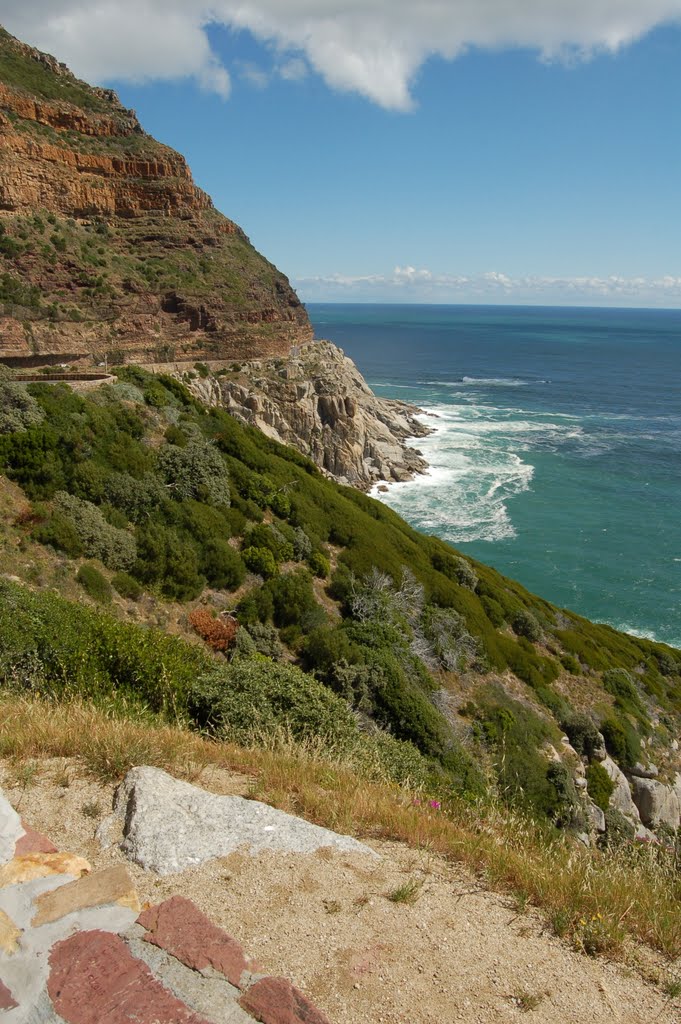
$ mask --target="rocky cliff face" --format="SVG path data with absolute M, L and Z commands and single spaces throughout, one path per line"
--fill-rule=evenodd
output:
M 149 365 L 208 361 L 224 368 L 238 360 L 241 370 L 194 384 L 196 392 L 281 441 L 296 446 L 335 478 L 366 488 L 379 479 L 404 479 L 426 467 L 418 453 L 404 445 L 405 438 L 427 432 L 408 405 L 378 400 L 351 362 L 329 344 L 314 344 L 306 312 L 285 277 L 253 249 L 241 228 L 215 210 L 209 197 L 194 184 L 185 158 L 144 133 L 133 111 L 124 108 L 111 90 L 93 88 L 75 78 L 64 65 L 0 31 L 0 361 L 16 367 L 132 361 Z
M 427 467 L 418 451 L 404 444 L 406 438 L 428 434 L 430 429 L 414 418 L 419 409 L 406 403 L 381 399 L 374 395 L 352 361 L 329 342 L 313 342 L 296 348 L 289 359 L 251 362 L 215 377 L 186 379 L 193 393 L 205 403 L 223 407 L 244 422 L 257 427 L 270 437 L 295 447 L 308 456 L 322 469 L 342 482 L 365 488 L 381 480 L 405 480 Z
M 53 58 L 23 44 L 0 29 L 0 360 L 18 365 L 38 365 L 51 362 L 148 361 L 161 359 L 246 358 L 287 355 L 292 345 L 311 339 L 312 334 L 306 312 L 285 277 L 252 248 L 242 229 L 215 210 L 209 197 L 195 185 L 184 158 L 144 133 L 133 111 L 123 108 L 113 91 L 88 87 Z

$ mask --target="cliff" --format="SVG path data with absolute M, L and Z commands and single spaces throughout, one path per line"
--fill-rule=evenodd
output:
M 426 435 L 431 431 L 414 417 L 419 409 L 409 403 L 382 399 L 374 395 L 355 365 L 340 349 L 327 342 L 314 342 L 296 348 L 288 360 L 273 360 L 244 363 L 237 369 L 204 378 L 185 379 L 193 393 L 206 404 L 223 407 L 243 422 L 257 427 L 269 437 L 294 447 L 313 460 L 318 467 L 343 483 L 366 488 L 380 480 L 404 480 L 426 469 L 426 464 L 418 451 L 403 444 L 406 438 Z
M 194 184 L 184 157 L 145 134 L 133 111 L 125 109 L 111 90 L 93 88 L 75 78 L 63 64 L 0 31 L 0 359 L 14 365 L 40 365 L 52 362 L 149 361 L 161 359 L 226 359 L 280 356 L 313 336 L 306 312 L 285 277 L 252 247 L 242 229 L 214 209 L 211 199 Z

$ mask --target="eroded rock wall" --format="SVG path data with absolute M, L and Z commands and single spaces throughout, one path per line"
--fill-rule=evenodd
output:
M 197 398 L 209 404 L 226 408 L 241 421 L 257 427 L 270 437 L 293 446 L 309 457 L 323 470 L 342 482 L 367 489 L 380 480 L 406 480 L 425 469 L 427 465 L 417 450 L 405 444 L 406 439 L 425 435 L 431 431 L 417 418 L 418 408 L 407 403 L 378 398 L 371 390 L 355 365 L 340 349 L 328 342 L 320 341 L 296 347 L 289 359 L 244 363 L 239 370 L 220 375 L 187 380 Z

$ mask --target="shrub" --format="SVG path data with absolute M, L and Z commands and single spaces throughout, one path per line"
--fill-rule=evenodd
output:
M 35 540 L 44 545 L 48 545 L 73 557 L 78 557 L 84 553 L 84 548 L 73 522 L 65 516 L 54 512 L 45 522 L 41 523 L 33 530 L 32 535 Z
M 40 423 L 44 417 L 44 412 L 38 403 L 28 392 L 25 385 L 14 383 L 5 377 L 0 377 L 0 434 L 4 434 L 19 431 L 24 431 Z
M 205 579 L 200 575 L 197 552 L 191 541 L 181 537 L 172 529 L 157 522 L 152 521 L 137 529 L 137 561 L 134 568 L 134 574 L 141 581 L 147 583 L 159 582 L 163 593 L 168 597 L 179 600 L 190 600 L 198 596 L 203 588 Z
M 304 569 L 278 576 L 267 584 L 273 598 L 273 620 L 279 628 L 295 625 L 309 632 L 326 622 L 326 615 L 316 600 L 312 586 L 312 579 Z
M 476 660 L 478 653 L 478 644 L 468 631 L 464 617 L 454 610 L 429 606 L 425 611 L 423 617 L 423 629 L 426 637 L 432 645 L 433 652 L 441 666 L 448 671 L 463 671 Z
M 293 546 L 295 561 L 304 561 L 308 559 L 312 553 L 312 544 L 308 536 L 302 528 L 296 527 L 294 531 Z
M 307 560 L 309 566 L 311 570 L 316 577 L 324 579 L 328 578 L 330 571 L 330 563 L 329 559 L 319 552 L 313 552 Z
M 561 719 L 561 726 L 567 735 L 573 748 L 579 754 L 591 759 L 596 748 L 600 746 L 600 740 L 597 727 L 590 717 L 584 713 L 574 712 Z
M 454 565 L 453 569 L 454 577 L 460 585 L 465 587 L 471 591 L 475 591 L 479 581 L 477 574 L 470 563 L 465 559 L 459 556 L 454 559 Z
M 118 572 L 112 576 L 111 583 L 120 596 L 136 601 L 139 599 L 143 592 L 142 588 L 137 580 L 126 572 Z
M 584 827 L 584 817 L 580 806 L 576 788 L 570 772 L 562 762 L 552 760 L 546 771 L 546 778 L 552 792 L 546 809 L 549 817 L 557 827 L 564 828 L 573 827 Z
M 112 596 L 112 588 L 107 580 L 95 566 L 86 563 L 79 568 L 76 578 L 78 582 L 89 596 L 100 603 L 107 604 L 111 602 Z
M 246 743 L 267 735 L 274 736 L 280 730 L 298 739 L 319 737 L 330 743 L 345 745 L 357 735 L 357 726 L 348 706 L 321 684 L 292 665 L 238 658 L 225 668 L 217 668 L 200 677 L 190 691 L 188 703 L 190 714 L 196 724 L 222 738 Z
M 606 808 L 605 815 L 606 831 L 602 841 L 609 848 L 615 849 L 625 846 L 634 840 L 636 832 L 635 826 L 620 812 L 614 808 Z
M 399 740 L 383 732 L 378 732 L 370 735 L 360 734 L 353 752 L 353 760 L 364 777 L 378 781 L 387 781 L 415 789 L 425 789 L 431 783 L 435 767 L 417 749 L 413 744 Z
M 169 486 L 171 494 L 178 500 L 195 498 L 215 505 L 230 506 L 229 474 L 226 464 L 216 447 L 202 440 L 192 439 L 184 447 L 168 444 L 161 447 L 158 454 L 158 470 L 161 476 Z
M 611 717 L 601 723 L 601 729 L 608 752 L 619 765 L 623 769 L 631 768 L 640 759 L 641 747 L 639 738 L 631 725 L 624 719 Z
M 535 616 L 530 612 L 525 609 L 520 609 L 515 614 L 511 622 L 512 627 L 515 633 L 519 636 L 527 638 L 530 642 L 536 642 L 540 640 L 542 636 L 542 630 Z
M 224 540 L 217 538 L 204 544 L 201 550 L 200 568 L 210 585 L 220 589 L 229 590 L 235 590 L 243 583 L 246 573 L 244 562 L 239 553 L 235 550 Z
M 211 667 L 211 656 L 201 648 L 156 630 L 118 621 L 109 614 L 69 601 L 49 592 L 33 593 L 17 585 L 0 581 L 0 682 L 23 689 L 39 689 L 42 693 L 91 699 L 122 693 L 128 702 L 157 711 L 167 711 L 174 722 L 184 713 L 187 688 L 196 678 Z
M 635 683 L 631 675 L 625 669 L 612 669 L 603 673 L 602 679 L 604 688 L 615 697 L 615 706 L 626 713 L 631 715 L 647 726 L 648 720 L 642 705 L 641 699 Z
M 233 645 L 238 629 L 238 623 L 233 619 L 217 619 L 208 608 L 200 607 L 193 610 L 188 617 L 189 623 L 197 634 L 214 650 L 224 652 Z
M 251 528 L 244 536 L 243 543 L 244 548 L 254 547 L 269 550 L 277 563 L 292 560 L 294 556 L 294 547 L 277 527 L 272 524 L 261 523 Z
M 610 798 L 614 789 L 614 784 L 603 765 L 597 761 L 592 761 L 588 766 L 586 771 L 587 787 L 589 795 L 595 804 L 605 812 L 608 810 Z
M 278 571 L 276 562 L 273 554 L 269 549 L 261 547 L 247 547 L 242 553 L 243 560 L 247 568 L 252 572 L 266 579 L 270 579 L 276 575 Z
M 92 558 L 97 558 L 111 569 L 126 569 L 134 563 L 136 556 L 136 546 L 134 537 L 127 531 L 111 526 L 107 521 L 99 508 L 91 503 L 64 492 L 57 492 L 54 503 L 56 511 L 73 526 L 85 553 Z
M 105 491 L 108 503 L 121 510 L 132 523 L 142 523 L 161 508 L 168 499 L 167 491 L 152 473 L 146 473 L 140 478 L 135 478 L 131 474 L 123 472 L 107 475 L 105 483 Z
M 265 622 L 255 621 L 247 625 L 239 632 L 248 635 L 252 642 L 252 651 L 276 661 L 284 659 L 285 649 L 279 637 L 277 629 L 270 624 Z

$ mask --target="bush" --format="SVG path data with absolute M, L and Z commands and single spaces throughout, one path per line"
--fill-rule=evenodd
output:
M 45 522 L 41 523 L 33 530 L 32 535 L 35 540 L 44 545 L 48 545 L 73 557 L 78 557 L 84 553 L 84 548 L 77 531 L 72 521 L 59 513 L 53 513 Z
M 86 563 L 80 567 L 76 576 L 78 582 L 89 596 L 100 603 L 107 604 L 111 602 L 112 598 L 112 589 L 108 581 L 96 567 Z
M 641 751 L 640 740 L 631 725 L 625 719 L 610 717 L 601 724 L 601 732 L 604 738 L 607 751 L 623 770 L 633 767 L 640 758 Z
M 273 599 L 273 617 L 275 625 L 281 628 L 294 625 L 308 632 L 322 625 L 326 620 L 326 615 L 316 600 L 312 586 L 312 579 L 304 569 L 278 576 L 267 584 Z
M 609 848 L 616 849 L 626 845 L 634 840 L 636 833 L 636 828 L 622 813 L 613 808 L 607 808 L 605 812 L 606 831 L 602 841 Z
M 111 569 L 125 569 L 132 566 L 136 557 L 136 546 L 134 537 L 127 531 L 111 526 L 107 521 L 99 508 L 91 503 L 64 492 L 58 492 L 55 497 L 54 507 L 58 514 L 71 523 L 86 555 L 98 559 Z
M 313 552 L 307 560 L 309 566 L 311 570 L 316 577 L 324 579 L 328 578 L 330 571 L 330 563 L 329 559 L 319 552 Z
M 578 754 L 591 759 L 595 750 L 601 745 L 597 727 L 590 717 L 583 713 L 574 712 L 561 719 L 561 727 L 567 735 L 572 746 Z
M 137 561 L 134 568 L 135 576 L 144 583 L 159 582 L 163 592 L 167 597 L 181 601 L 193 599 L 201 593 L 205 582 L 199 571 L 198 556 L 196 549 L 190 540 L 180 537 L 174 530 L 152 520 L 143 527 L 138 527 L 137 536 Z
M 530 612 L 525 609 L 520 609 L 515 614 L 511 622 L 512 627 L 515 633 L 519 636 L 527 638 L 530 642 L 538 642 L 542 636 L 542 630 L 535 616 Z
M 0 434 L 26 430 L 40 423 L 44 417 L 44 412 L 38 403 L 28 392 L 25 385 L 15 383 L 4 377 L 0 377 Z
M 120 694 L 130 703 L 169 715 L 174 722 L 185 713 L 186 694 L 190 684 L 211 667 L 212 659 L 204 650 L 161 631 L 121 622 L 106 613 L 69 601 L 49 592 L 33 593 L 17 585 L 0 581 L 0 683 L 24 690 L 38 690 L 43 694 L 91 699 L 106 698 Z
M 247 624 L 241 632 L 249 636 L 252 642 L 252 651 L 275 661 L 282 660 L 285 654 L 285 649 L 279 637 L 277 629 L 268 623 L 257 621 Z
M 245 548 L 254 547 L 269 550 L 277 563 L 292 560 L 294 556 L 294 545 L 290 543 L 281 531 L 275 525 L 262 523 L 253 527 L 244 535 L 243 544 Z
M 413 744 L 398 740 L 382 731 L 369 735 L 360 735 L 353 751 L 353 758 L 361 775 L 372 780 L 393 782 L 399 785 L 415 789 L 426 789 L 431 782 L 435 767 L 417 749 Z
M 196 724 L 221 738 L 250 743 L 265 736 L 275 736 L 280 730 L 298 740 L 317 737 L 331 744 L 345 745 L 357 736 L 357 725 L 347 705 L 321 684 L 292 665 L 238 658 L 225 668 L 217 668 L 200 677 L 190 691 L 188 704 L 191 717 Z
M 201 555 L 200 568 L 210 585 L 217 588 L 231 591 L 236 589 L 245 581 L 246 569 L 240 554 L 225 541 L 218 538 L 207 542 L 201 549 Z
M 208 608 L 198 607 L 189 614 L 188 621 L 194 630 L 213 650 L 225 652 L 233 645 L 238 629 L 238 625 L 236 621 L 230 618 L 223 620 L 217 618 Z
M 170 489 L 170 493 L 179 501 L 193 498 L 220 506 L 229 506 L 230 502 L 229 473 L 224 460 L 216 448 L 203 440 L 192 439 L 184 447 L 168 444 L 161 447 L 158 454 L 158 471 Z
M 111 582 L 113 586 L 120 596 L 135 601 L 139 599 L 143 592 L 143 589 L 137 580 L 126 572 L 118 572 L 112 577 Z
M 610 798 L 614 790 L 614 784 L 603 765 L 597 761 L 592 761 L 587 768 L 586 774 L 588 794 L 596 805 L 605 812 L 608 810 Z
M 247 568 L 255 574 L 267 579 L 274 577 L 278 571 L 277 564 L 273 554 L 269 549 L 261 547 L 248 547 L 242 553 L 242 558 Z
M 106 477 L 105 490 L 107 501 L 116 508 L 120 509 L 132 523 L 142 523 L 159 510 L 168 499 L 167 491 L 152 473 L 146 473 L 140 478 L 136 478 L 128 473 L 113 473 Z
M 454 560 L 454 567 L 453 569 L 454 577 L 460 585 L 465 587 L 471 591 L 475 591 L 479 581 L 477 574 L 470 563 L 465 559 L 457 556 Z
M 478 654 L 478 643 L 467 630 L 465 618 L 453 609 L 446 609 L 429 606 L 425 611 L 423 617 L 423 630 L 440 665 L 447 671 L 458 672 L 463 671 L 476 661 Z

